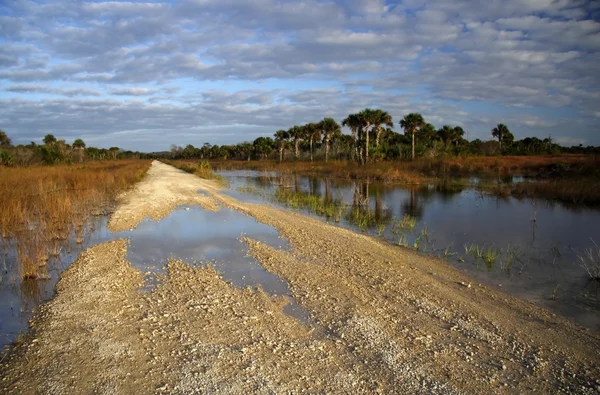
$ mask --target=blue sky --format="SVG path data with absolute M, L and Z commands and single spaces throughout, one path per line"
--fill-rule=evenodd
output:
M 202 0 L 171 2 L 4 1 L 0 1 L 0 127 L 17 143 L 39 142 L 47 132 L 70 142 L 81 137 L 90 145 L 146 151 L 166 150 L 172 145 L 230 144 L 273 134 L 276 130 L 319 120 L 328 115 L 340 121 L 348 114 L 369 106 L 386 109 L 397 123 L 408 112 L 419 112 L 438 128 L 445 124 L 462 126 L 471 138 L 488 139 L 495 124 L 506 123 L 517 139 L 527 136 L 549 137 L 564 145 L 583 144 L 600 145 L 600 1 L 557 0 L 492 0 L 485 2 L 454 0 L 385 2 L 376 0 L 319 1 L 233 0 Z

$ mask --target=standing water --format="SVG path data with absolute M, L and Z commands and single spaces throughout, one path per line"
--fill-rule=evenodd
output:
M 260 287 L 269 294 L 287 296 L 289 304 L 284 307 L 284 313 L 307 323 L 310 315 L 291 298 L 287 283 L 275 275 L 267 271 L 253 258 L 249 256 L 247 245 L 240 240 L 241 235 L 263 242 L 274 248 L 285 249 L 289 248 L 287 241 L 279 236 L 278 232 L 272 227 L 259 223 L 251 217 L 225 208 L 215 212 L 205 210 L 197 206 L 183 206 L 174 211 L 167 217 L 159 221 L 144 220 L 133 230 L 112 234 L 107 228 L 107 217 L 97 218 L 85 233 L 87 237 L 82 240 L 74 235 L 65 243 L 59 254 L 48 261 L 48 280 L 23 280 L 20 275 L 17 262 L 18 256 L 13 242 L 0 239 L 2 243 L 0 286 L 0 350 L 13 342 L 26 331 L 34 309 L 54 296 L 54 288 L 62 271 L 75 261 L 79 253 L 85 249 L 100 243 L 121 238 L 130 239 L 126 259 L 145 274 L 145 284 L 143 292 L 149 292 L 154 288 L 164 272 L 169 259 L 179 259 L 188 264 L 195 266 L 210 264 L 219 272 L 225 280 L 238 287 Z
M 468 273 L 475 282 L 484 283 L 519 297 L 539 304 L 580 324 L 600 331 L 600 281 L 592 278 L 600 263 L 599 251 L 594 242 L 600 242 L 600 210 L 581 207 L 570 207 L 539 199 L 502 198 L 483 194 L 471 188 L 441 188 L 433 186 L 409 188 L 376 183 L 350 182 L 322 178 L 247 171 L 222 171 L 218 172 L 230 185 L 229 195 L 241 200 L 256 202 L 268 202 L 282 207 L 293 208 L 335 224 L 384 238 L 391 243 L 445 259 L 453 266 Z

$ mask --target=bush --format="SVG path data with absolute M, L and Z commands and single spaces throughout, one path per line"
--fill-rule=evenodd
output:
M 0 166 L 10 166 L 14 165 L 15 161 L 14 158 L 9 152 L 5 151 L 0 151 Z

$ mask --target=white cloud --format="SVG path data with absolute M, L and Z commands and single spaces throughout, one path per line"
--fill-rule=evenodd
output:
M 109 92 L 114 95 L 127 96 L 139 96 L 152 95 L 152 94 L 157 92 L 157 90 L 155 89 L 141 88 L 124 88 L 120 89 L 113 89 Z
M 80 96 L 101 96 L 104 94 L 100 91 L 91 89 L 82 88 L 72 89 L 55 88 L 42 85 L 14 85 L 3 89 L 8 92 L 28 94 L 26 93 L 40 93 L 47 94 L 60 95 L 69 97 Z
M 262 127 L 268 135 L 272 127 L 284 127 L 332 113 L 342 117 L 365 106 L 381 106 L 398 118 L 405 111 L 420 111 L 437 123 L 459 123 L 473 128 L 472 134 L 488 138 L 489 127 L 503 110 L 526 115 L 512 117 L 521 135 L 559 129 L 561 122 L 545 119 L 551 108 L 571 114 L 568 124 L 581 117 L 587 119 L 570 133 L 600 144 L 600 137 L 588 131 L 598 129 L 598 103 L 600 99 L 600 9 L 597 2 L 578 0 L 495 0 L 480 4 L 465 0 L 407 0 L 395 5 L 382 0 L 203 0 L 175 2 L 32 2 L 24 0 L 1 5 L 0 36 L 4 40 L 0 48 L 1 120 L 9 120 L 3 129 L 13 128 L 13 140 L 30 139 L 48 120 L 45 112 L 35 113 L 34 107 L 52 111 L 56 130 L 63 126 L 75 134 L 74 123 L 82 134 L 96 132 L 93 125 L 73 121 L 75 116 L 93 117 L 90 108 L 103 113 L 111 101 L 91 102 L 87 96 L 119 95 L 110 114 L 119 113 L 119 122 L 110 127 L 130 131 L 154 131 L 153 127 L 126 119 L 159 112 L 180 135 L 200 123 L 229 127 L 234 136 L 237 125 L 252 125 L 254 133 Z M 68 101 L 40 100 L 33 93 L 68 97 Z M 13 106 L 29 113 L 27 119 L 14 116 Z M 464 102 L 476 102 L 485 109 L 474 109 Z M 178 122 L 175 114 L 191 121 Z

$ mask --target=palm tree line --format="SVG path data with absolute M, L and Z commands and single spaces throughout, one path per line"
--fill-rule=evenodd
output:
M 443 125 L 439 130 L 418 113 L 408 113 L 397 123 L 404 133 L 398 133 L 393 130 L 394 122 L 391 115 L 384 110 L 367 108 L 356 113 L 350 114 L 339 123 L 329 116 L 321 121 L 292 126 L 288 129 L 277 130 L 272 137 L 262 136 L 251 142 L 247 141 L 233 145 L 213 145 L 206 143 L 199 149 L 190 144 L 185 147 L 171 146 L 171 152 L 155 153 L 155 157 L 166 157 L 178 159 L 252 159 L 301 160 L 321 158 L 327 161 L 332 158 L 352 160 L 364 165 L 381 160 L 407 159 L 412 161 L 418 157 L 433 157 L 453 155 L 496 155 L 501 154 L 524 155 L 552 154 L 561 152 L 594 153 L 598 152 L 598 147 L 562 147 L 554 143 L 551 137 L 540 139 L 530 136 L 516 142 L 507 125 L 499 124 L 490 131 L 493 140 L 484 141 L 477 139 L 470 141 L 465 138 L 467 132 L 460 126 Z M 342 127 L 348 128 L 351 134 L 342 134 Z
M 301 126 L 295 125 L 287 130 L 279 130 L 274 133 L 274 140 L 277 147 L 279 162 L 283 161 L 285 150 L 289 147 L 293 148 L 294 156 L 296 160 L 300 159 L 300 143 L 309 142 L 310 161 L 314 160 L 314 149 L 315 142 L 321 142 L 324 153 L 325 161 L 328 161 L 331 144 L 342 137 L 341 126 L 350 129 L 351 146 L 350 151 L 350 157 L 364 165 L 369 162 L 371 153 L 380 153 L 382 144 L 386 139 L 396 141 L 401 144 L 402 140 L 397 133 L 391 129 L 394 125 L 391 115 L 385 110 L 367 108 L 359 112 L 351 114 L 342 120 L 341 125 L 331 118 L 325 118 L 321 121 L 316 123 L 309 123 Z M 452 146 L 458 147 L 462 143 L 467 142 L 463 137 L 465 133 L 462 127 L 445 125 L 437 131 L 433 125 L 426 122 L 420 113 L 410 113 L 399 121 L 399 125 L 410 139 L 411 143 L 411 159 L 416 159 L 415 144 L 416 137 L 420 131 L 423 136 L 421 140 L 440 141 L 447 150 Z M 492 136 L 498 139 L 500 148 L 503 141 L 512 140 L 512 135 L 505 125 L 499 124 L 492 132 Z

